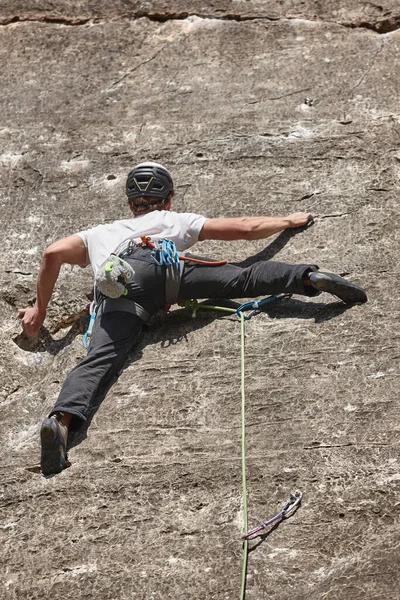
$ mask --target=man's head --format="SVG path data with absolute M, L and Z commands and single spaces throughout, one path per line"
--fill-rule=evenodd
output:
M 132 169 L 128 175 L 126 186 L 126 192 L 131 209 L 135 215 L 138 215 L 155 210 L 169 210 L 170 206 L 170 202 L 174 194 L 173 182 L 170 173 L 163 165 L 152 162 L 146 162 L 139 164 Z

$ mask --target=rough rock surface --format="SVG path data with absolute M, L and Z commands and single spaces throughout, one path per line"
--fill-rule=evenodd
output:
M 317 215 L 316 224 L 307 231 L 262 242 L 202 243 L 201 252 L 239 262 L 256 255 L 291 262 L 313 261 L 366 287 L 370 302 L 347 309 L 325 294 L 311 301 L 296 296 L 249 320 L 246 329 L 247 452 L 249 521 L 251 526 L 274 515 L 295 488 L 305 493 L 301 509 L 255 546 L 248 559 L 247 599 L 367 600 L 399 598 L 399 406 L 398 292 L 400 137 L 399 111 L 400 43 L 398 3 L 338 2 L 176 2 L 172 11 L 165 2 L 56 2 L 8 0 L 1 10 L 0 200 L 2 212 L 1 309 L 1 460 L 0 597 L 12 600 L 54 598 L 228 600 L 239 597 L 242 555 L 240 538 L 243 526 L 240 448 L 240 327 L 233 317 L 202 312 L 194 319 L 183 308 L 153 319 L 146 336 L 98 413 L 87 440 L 71 453 L 72 468 L 47 481 L 38 473 L 40 420 L 52 406 L 65 375 L 83 355 L 82 339 L 91 287 L 90 270 L 63 268 L 40 340 L 26 340 L 15 319 L 16 310 L 32 303 L 42 251 L 53 240 L 98 223 L 128 216 L 123 190 L 126 173 L 134 163 L 150 157 L 171 168 L 177 185 L 176 207 L 212 216 L 279 215 L 304 209 Z

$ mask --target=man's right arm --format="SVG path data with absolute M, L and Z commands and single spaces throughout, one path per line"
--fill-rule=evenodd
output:
M 199 241 L 208 239 L 229 241 L 242 239 L 247 240 L 254 240 L 267 238 L 285 229 L 300 227 L 305 225 L 314 218 L 308 213 L 296 213 L 285 217 L 249 217 L 227 218 L 219 218 L 207 219 L 199 235 Z
M 37 298 L 34 306 L 23 309 L 18 312 L 17 317 L 22 320 L 22 326 L 25 333 L 30 336 L 36 336 L 45 319 L 48 304 L 51 298 L 62 264 L 66 264 L 86 266 L 87 262 L 87 250 L 81 237 L 77 235 L 71 235 L 71 236 L 61 239 L 53 243 L 45 250 L 37 281 Z

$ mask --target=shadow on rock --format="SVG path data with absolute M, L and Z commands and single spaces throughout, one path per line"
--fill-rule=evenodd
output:
M 342 314 L 353 307 L 355 305 L 347 305 L 340 301 L 327 303 L 295 299 L 286 297 L 265 306 L 259 312 L 266 313 L 270 318 L 275 319 L 293 318 L 304 319 L 312 319 L 317 323 L 328 321 Z
M 265 248 L 255 255 L 249 257 L 240 262 L 232 263 L 233 264 L 240 267 L 246 268 L 259 261 L 265 261 L 270 260 L 276 256 L 294 236 L 307 230 L 313 223 L 312 221 L 307 225 L 302 227 L 291 229 L 287 229 L 283 231 Z
M 200 305 L 205 304 L 237 309 L 242 303 L 227 299 L 208 299 L 198 305 L 198 310 L 195 318 L 191 318 L 191 308 L 182 308 L 166 314 L 162 311 L 153 316 L 144 331 L 144 339 L 140 345 L 141 349 L 150 344 L 161 343 L 161 348 L 167 348 L 183 341 L 188 341 L 187 335 L 207 326 L 215 320 L 223 318 L 237 320 L 236 314 L 221 313 L 217 310 L 202 310 Z M 296 318 L 303 319 L 314 319 L 315 323 L 322 323 L 340 315 L 353 306 L 339 302 L 326 303 L 282 297 L 260 309 L 251 318 L 255 318 L 257 313 L 265 313 L 272 319 Z M 73 342 L 76 337 L 83 334 L 87 329 L 89 322 L 89 316 L 83 316 L 78 318 L 65 335 L 59 339 L 55 339 L 46 327 L 42 327 L 38 337 L 29 337 L 22 332 L 13 338 L 14 343 L 24 351 L 33 353 L 46 352 L 54 356 Z M 128 363 L 133 362 L 128 358 Z
M 46 327 L 42 326 L 38 337 L 29 337 L 23 332 L 22 332 L 12 339 L 16 345 L 23 350 L 29 352 L 46 352 L 52 355 L 56 355 L 64 348 L 72 343 L 76 337 L 86 331 L 89 323 L 89 316 L 81 316 L 76 320 L 75 320 L 71 327 L 63 337 L 59 339 L 54 339 L 52 335 Z
M 224 299 L 208 299 L 198 305 L 196 317 L 191 318 L 191 308 L 183 308 L 167 314 L 161 312 L 151 319 L 147 327 L 142 347 L 149 344 L 161 343 L 161 347 L 165 348 L 183 341 L 188 341 L 187 336 L 191 333 L 207 326 L 215 320 L 220 319 L 239 321 L 235 313 L 225 313 L 217 311 L 200 309 L 202 304 L 218 306 L 236 309 L 242 304 L 232 300 Z M 321 323 L 332 319 L 351 309 L 353 305 L 345 305 L 340 301 L 327 303 L 296 299 L 292 297 L 283 296 L 254 312 L 250 318 L 257 318 L 257 314 L 266 313 L 270 319 L 313 319 L 315 323 Z M 251 315 L 252 310 L 246 314 Z

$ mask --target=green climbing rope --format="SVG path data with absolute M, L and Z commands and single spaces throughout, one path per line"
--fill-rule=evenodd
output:
M 245 319 L 243 313 L 240 311 L 241 327 L 241 447 L 242 469 L 243 521 L 244 533 L 246 533 L 248 529 L 247 491 L 246 474 L 246 459 L 245 432 L 246 434 L 245 425 Z M 244 600 L 246 588 L 247 565 L 248 557 L 248 540 L 245 538 L 243 545 L 243 552 L 242 575 L 240 600 Z

